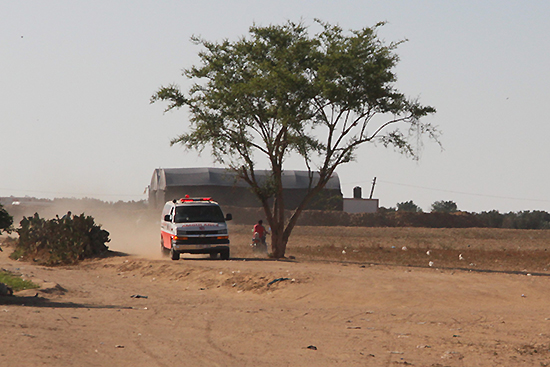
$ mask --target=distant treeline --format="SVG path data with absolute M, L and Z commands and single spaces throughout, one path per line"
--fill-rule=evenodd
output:
M 356 214 L 327 212 L 321 213 L 308 212 L 299 223 L 305 225 L 332 225 L 378 227 L 414 227 L 437 228 L 468 228 L 475 227 L 521 229 L 550 229 L 550 214 L 543 211 L 531 211 L 513 212 L 502 214 L 495 210 L 490 212 L 474 213 L 461 212 L 447 213 L 440 213 L 436 212 L 426 213 L 403 212 L 371 213 Z
M 340 211 L 332 211 L 310 210 L 304 211 L 299 220 L 297 225 L 320 226 L 354 226 L 377 227 L 415 227 L 438 228 L 468 228 L 473 227 L 523 229 L 550 229 L 550 213 L 543 211 L 526 211 L 502 213 L 496 210 L 478 213 L 474 213 L 458 211 L 448 213 L 434 211 L 427 213 L 420 211 L 412 211 L 381 208 L 377 213 L 371 213 L 353 214 Z M 76 212 L 84 212 L 102 210 L 116 210 L 125 212 L 142 211 L 159 211 L 149 207 L 147 201 L 113 202 L 105 202 L 100 200 L 87 198 L 83 199 L 56 199 L 52 200 L 42 199 L 26 198 L 17 205 L 11 205 L 4 203 L 4 208 L 15 218 L 23 216 L 31 216 L 37 211 L 44 217 L 53 217 L 57 214 L 69 211 Z M 259 219 L 266 219 L 262 208 L 245 208 L 224 206 L 224 212 L 233 214 L 234 223 L 254 225 Z M 4 202 L 11 199 L 10 203 L 15 198 L 1 198 Z M 287 218 L 292 213 L 288 211 Z
M 532 229 L 550 229 L 550 214 L 544 211 L 530 211 L 512 212 L 504 214 L 495 210 L 487 212 L 477 213 L 460 212 L 448 213 L 430 212 L 432 213 L 396 211 L 354 214 L 337 211 L 322 211 L 310 210 L 304 211 L 298 222 L 298 225 L 318 226 L 352 226 L 375 227 L 414 227 L 437 228 L 470 228 L 474 227 L 489 228 Z M 232 207 L 223 209 L 232 213 L 236 223 L 243 224 L 254 224 L 259 219 L 265 219 L 261 209 Z
M 485 227 L 498 228 L 527 229 L 550 229 L 550 214 L 545 211 L 529 211 L 511 212 L 504 214 L 502 214 L 495 210 L 492 211 L 479 213 L 474 215 Z

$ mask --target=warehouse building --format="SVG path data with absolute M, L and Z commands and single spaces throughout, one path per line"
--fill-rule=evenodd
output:
M 191 197 L 210 197 L 222 205 L 244 207 L 259 207 L 261 204 L 246 182 L 238 178 L 235 172 L 221 168 L 213 168 L 201 167 L 199 168 L 161 168 L 155 169 L 149 187 L 149 204 L 153 207 L 161 207 L 167 201 L 181 198 L 187 195 Z M 286 209 L 295 209 L 308 192 L 309 184 L 309 171 L 283 171 L 282 181 L 283 185 L 285 205 Z M 336 172 L 328 182 L 324 189 L 310 202 L 307 209 L 342 210 L 343 202 L 339 179 Z M 254 172 L 259 181 L 264 180 L 271 172 L 267 170 L 258 170 Z M 313 180 L 318 179 L 318 173 L 314 173 Z

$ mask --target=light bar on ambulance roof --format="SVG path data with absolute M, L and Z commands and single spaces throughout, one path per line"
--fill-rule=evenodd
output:
M 212 199 L 211 197 L 199 198 L 190 198 L 189 195 L 185 195 L 185 197 L 180 199 L 180 202 L 186 202 L 203 201 L 211 201 Z

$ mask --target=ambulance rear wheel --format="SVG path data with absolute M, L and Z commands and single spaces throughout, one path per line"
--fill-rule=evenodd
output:
M 172 260 L 179 260 L 180 258 L 180 254 L 177 250 L 176 252 L 173 248 L 170 251 L 170 255 Z

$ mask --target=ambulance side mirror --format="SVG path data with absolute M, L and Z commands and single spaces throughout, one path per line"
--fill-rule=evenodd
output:
M 171 220 L 171 218 L 169 214 L 168 214 L 164 216 L 164 221 L 170 222 Z
M 232 220 L 232 215 L 231 213 L 227 213 L 226 216 L 225 220 L 228 221 Z

